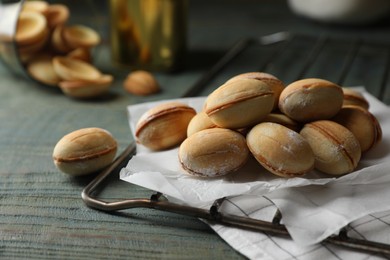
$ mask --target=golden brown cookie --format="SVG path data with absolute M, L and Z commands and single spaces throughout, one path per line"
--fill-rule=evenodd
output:
M 243 78 L 260 80 L 268 84 L 273 91 L 274 91 L 275 101 L 273 110 L 277 109 L 278 107 L 278 103 L 279 97 L 281 93 L 285 87 L 284 83 L 276 77 L 275 76 L 268 73 L 262 72 L 246 72 L 248 73 L 243 73 L 235 76 L 229 79 L 226 83 L 229 83 L 235 80 L 239 79 L 243 79 Z
M 279 99 L 279 109 L 285 114 L 291 118 L 299 122 L 308 122 L 317 120 L 328 119 L 334 116 L 341 108 L 343 101 L 343 92 L 341 87 L 329 81 L 315 78 L 308 79 L 304 79 L 296 81 L 287 86 L 282 92 Z
M 213 123 L 220 127 L 233 129 L 244 128 L 255 124 L 261 121 L 264 117 L 270 113 L 273 108 L 275 98 L 273 90 L 265 83 L 261 81 L 253 79 L 239 79 L 221 86 L 208 96 L 205 109 L 206 114 L 208 115 Z
M 305 124 L 300 133 L 309 143 L 315 155 L 315 168 L 325 173 L 335 175 L 340 175 L 352 172 L 356 168 L 361 157 L 361 150 L 359 142 L 353 134 L 353 133 L 343 126 L 335 122 L 327 120 L 321 120 Z
M 208 178 L 222 176 L 234 172 L 243 166 L 248 159 L 249 153 L 245 139 L 241 134 L 229 129 L 215 128 L 210 129 L 206 129 L 195 133 L 186 139 L 181 145 L 179 151 L 179 160 L 183 168 L 191 175 Z
M 292 177 L 301 176 L 312 170 L 314 166 L 314 154 L 308 142 L 298 133 L 280 124 L 265 122 L 257 125 L 251 129 L 246 138 L 249 149 L 258 162 L 269 171 L 274 174 L 281 177 Z
M 382 138 L 382 132 L 381 127 L 378 121 L 374 115 L 364 108 L 360 106 L 350 105 L 345 105 L 340 111 L 332 120 L 342 125 L 351 131 L 355 136 L 358 140 L 360 144 L 362 152 L 366 152 L 376 145 Z
M 135 131 L 137 142 L 153 150 L 161 150 L 173 147 L 181 143 L 187 136 L 187 128 L 190 121 L 195 116 L 196 112 L 193 108 L 185 104 L 178 102 L 166 102 L 158 105 L 150 109 L 143 114 L 137 123 Z

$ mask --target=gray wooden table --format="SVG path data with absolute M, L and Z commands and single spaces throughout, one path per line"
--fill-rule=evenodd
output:
M 315 23 L 297 17 L 290 13 L 285 1 L 265 0 L 198 0 L 190 1 L 188 38 L 189 42 L 186 67 L 176 73 L 156 73 L 164 91 L 156 95 L 144 98 L 136 97 L 124 92 L 121 85 L 127 70 L 112 69 L 105 53 L 98 54 L 97 60 L 103 70 L 114 73 L 116 80 L 109 96 L 103 99 L 92 101 L 81 101 L 68 98 L 56 90 L 41 86 L 11 73 L 5 67 L 0 66 L 0 224 L 0 257 L 6 259 L 106 259 L 130 259 L 134 258 L 149 259 L 236 259 L 243 258 L 212 231 L 208 226 L 198 219 L 149 209 L 136 209 L 109 214 L 86 207 L 80 197 L 81 191 L 95 176 L 72 178 L 61 173 L 54 166 L 51 156 L 55 144 L 65 134 L 76 129 L 93 126 L 105 128 L 111 132 L 117 140 L 122 152 L 132 139 L 127 120 L 126 106 L 140 102 L 179 97 L 195 83 L 240 39 L 261 36 L 283 31 L 306 36 L 290 39 L 283 54 L 270 61 L 263 62 L 256 56 L 260 51 L 266 55 L 281 47 L 274 45 L 269 48 L 251 46 L 233 60 L 211 80 L 199 94 L 204 96 L 226 78 L 239 71 L 263 68 L 287 82 L 301 76 L 325 76 L 350 85 L 365 85 L 369 91 L 386 102 L 390 102 L 388 73 L 390 29 L 389 23 L 363 27 L 339 27 Z M 150 196 L 150 191 L 121 182 L 114 175 L 110 183 L 99 196 L 112 199 Z M 334 66 L 322 67 L 318 64 L 306 69 L 295 66 L 295 61 L 305 56 L 308 50 L 315 48 L 317 40 L 322 35 L 330 36 L 326 44 L 332 51 L 316 56 L 316 62 L 334 60 Z M 351 49 L 362 53 L 367 59 L 356 59 L 347 64 L 350 69 L 347 77 L 336 68 L 344 68 L 345 63 L 336 64 Z M 105 8 L 103 3 L 100 8 L 101 16 L 105 18 Z M 379 42 L 379 47 L 371 42 Z M 331 57 L 327 57 L 326 53 L 332 53 Z M 361 41 L 370 43 L 361 45 Z

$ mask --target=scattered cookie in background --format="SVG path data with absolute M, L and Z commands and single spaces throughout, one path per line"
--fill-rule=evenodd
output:
M 107 92 L 113 80 L 112 75 L 103 75 L 92 63 L 91 50 L 101 42 L 100 34 L 92 28 L 81 24 L 67 24 L 71 15 L 69 8 L 65 5 L 61 4 L 50 4 L 45 1 L 25 1 L 19 16 L 15 39 L 17 44 L 20 58 L 30 76 L 37 81 L 49 86 L 58 87 L 62 90 L 64 94 L 73 98 L 93 98 L 101 96 Z
M 30 75 L 38 81 L 50 86 L 57 87 L 61 80 L 61 78 L 59 77 L 54 69 L 54 68 L 51 55 L 40 55 L 32 58 L 27 66 L 27 70 Z
M 124 81 L 123 84 L 124 89 L 129 93 L 140 96 L 146 96 L 154 94 L 160 91 L 160 86 L 158 82 L 152 73 L 144 70 L 135 70 L 128 74 L 128 75 Z
M 62 81 L 59 84 L 59 86 L 65 95 L 70 96 L 70 97 L 82 99 L 87 99 L 95 97 L 99 97 L 106 93 L 110 87 L 113 81 L 113 76 L 106 74 L 108 75 L 102 75 L 98 78 L 91 80 L 86 81 L 84 80 Z
M 60 88 L 65 95 L 77 99 L 88 99 L 100 97 L 108 92 L 114 80 L 112 75 L 103 74 L 93 63 L 91 52 L 101 41 L 100 35 L 92 28 L 82 24 L 68 24 L 71 13 L 68 7 L 63 4 L 51 4 L 45 1 L 25 1 L 18 19 L 18 24 L 15 37 L 20 59 L 24 65 L 28 74 L 35 80 L 45 85 Z M 123 83 L 123 87 L 126 92 L 139 96 L 148 96 L 159 92 L 161 88 L 155 77 L 151 72 L 143 70 L 137 70 L 129 73 Z

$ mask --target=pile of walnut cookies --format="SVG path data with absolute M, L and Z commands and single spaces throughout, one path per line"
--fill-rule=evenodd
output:
M 233 77 L 210 94 L 206 99 L 201 111 L 197 113 L 194 108 L 179 102 L 165 102 L 145 112 L 137 122 L 135 134 L 137 142 L 155 151 L 168 149 L 180 145 L 178 154 L 179 160 L 184 170 L 194 176 L 210 178 L 225 175 L 236 171 L 246 164 L 249 158 L 253 157 L 268 171 L 280 177 L 293 177 L 302 176 L 315 169 L 327 174 L 338 176 L 352 172 L 357 166 L 362 156 L 381 140 L 382 132 L 378 121 L 373 114 L 369 112 L 369 104 L 362 94 L 351 89 L 341 87 L 327 80 L 315 78 L 302 79 L 285 86 L 283 82 L 273 75 L 261 72 L 248 72 Z

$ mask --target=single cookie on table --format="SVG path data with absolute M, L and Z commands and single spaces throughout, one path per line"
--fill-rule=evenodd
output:
M 160 86 L 157 80 L 151 72 L 143 70 L 137 70 L 130 73 L 129 73 L 123 83 L 123 86 L 125 90 L 129 93 L 136 95 L 145 96 L 149 95 L 154 94 L 160 91 Z
M 317 120 L 328 119 L 334 116 L 341 109 L 343 102 L 343 92 L 341 87 L 334 83 L 323 79 L 311 78 L 296 81 L 287 86 L 282 92 L 279 99 L 279 110 L 291 118 L 299 122 L 308 122 Z
M 261 81 L 253 79 L 239 79 L 232 82 L 224 84 L 211 93 L 207 98 L 207 102 L 205 104 L 205 112 L 210 118 L 213 123 L 220 127 L 234 129 L 243 128 L 254 125 L 262 120 L 267 115 L 272 111 L 275 100 L 274 91 L 265 83 Z
M 343 106 L 350 105 L 356 105 L 361 107 L 365 109 L 369 109 L 369 103 L 363 95 L 359 92 L 355 90 L 348 88 L 344 87 L 342 88 L 344 97 L 343 104 Z
M 93 173 L 106 167 L 114 160 L 117 150 L 117 143 L 113 136 L 107 130 L 95 127 L 91 127 L 89 128 L 84 128 L 76 130 L 62 137 L 57 143 L 54 148 L 52 157 L 57 168 L 67 174 L 74 176 L 79 176 Z
M 229 83 L 234 81 L 234 80 L 247 78 L 248 79 L 253 79 L 260 80 L 268 84 L 273 91 L 274 91 L 275 101 L 273 109 L 274 110 L 278 108 L 278 103 L 279 97 L 281 93 L 285 87 L 284 83 L 276 77 L 275 76 L 268 73 L 262 72 L 249 72 L 245 73 L 239 74 L 229 79 L 226 83 Z
M 187 136 L 187 127 L 192 118 L 196 115 L 196 111 L 191 107 L 180 102 L 169 102 L 165 103 L 162 103 L 150 109 L 143 114 L 137 123 L 135 131 L 137 142 L 153 150 L 161 150 L 173 147 L 181 143 Z
M 336 122 L 328 120 L 320 120 L 305 124 L 300 133 L 307 141 L 310 145 L 315 155 L 315 168 L 322 172 L 333 175 L 343 175 L 351 172 L 356 168 L 361 157 L 361 150 L 359 142 L 351 131 Z
M 179 152 L 179 160 L 184 170 L 193 176 L 210 178 L 214 177 L 223 176 L 236 171 L 242 167 L 246 162 L 249 156 L 249 151 L 244 137 L 239 133 L 229 129 L 217 128 L 212 128 L 197 132 L 190 136 L 180 145 Z
M 366 152 L 379 143 L 382 137 L 382 132 L 381 127 L 377 119 L 374 115 L 364 108 L 360 106 L 350 105 L 345 105 L 340 111 L 332 120 L 342 125 L 351 131 L 355 136 L 358 140 L 360 144 L 362 152 Z

